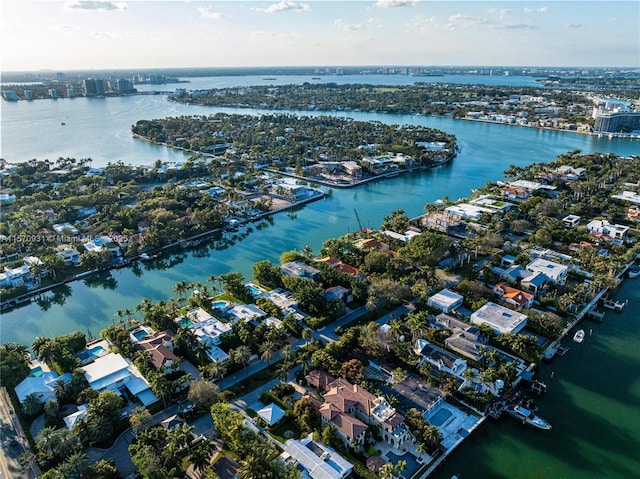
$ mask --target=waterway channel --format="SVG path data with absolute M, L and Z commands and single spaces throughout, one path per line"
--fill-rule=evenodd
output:
M 359 119 L 374 119 L 389 123 L 426 125 L 456 134 L 461 151 L 452 163 L 429 172 L 416 173 L 345 190 L 336 189 L 325 199 L 308 205 L 297 211 L 278 215 L 240 240 L 230 239 L 162 258 L 160 262 L 141 263 L 132 268 L 111 271 L 101 276 L 71 283 L 47 295 L 47 299 L 2 314 L 0 321 L 0 341 L 15 341 L 29 345 L 38 336 L 53 336 L 77 330 L 94 334 L 113 322 L 116 309 L 134 308 L 141 298 L 168 299 L 175 283 L 181 280 L 205 282 L 208 276 L 239 270 L 249 280 L 253 263 L 262 259 L 276 261 L 283 251 L 309 246 L 317 253 L 324 240 L 356 229 L 355 208 L 363 222 L 377 228 L 385 215 L 400 207 L 412 216 L 422 213 L 424 204 L 446 196 L 452 199 L 470 195 L 471 189 L 498 178 L 507 166 L 552 161 L 559 154 L 571 150 L 613 152 L 623 155 L 639 154 L 639 142 L 603 139 L 581 135 L 420 116 L 400 116 L 365 113 L 339 114 Z M 639 477 L 640 393 L 637 370 L 640 363 L 640 349 L 632 347 L 640 340 L 640 322 L 636 312 L 640 305 L 639 288 L 629 281 L 619 293 L 632 301 L 623 315 L 609 314 L 603 325 L 594 325 L 594 334 L 581 345 L 573 345 L 567 355 L 542 368 L 542 379 L 548 382 L 551 390 L 540 404 L 542 416 L 550 420 L 555 429 L 546 434 L 520 428 L 506 419 L 497 424 L 488 424 L 472 435 L 435 476 L 445 478 L 458 471 L 462 478 L 477 477 Z M 22 161 L 30 158 L 93 157 L 95 166 L 118 160 L 133 164 L 183 160 L 185 154 L 131 139 L 129 127 L 139 119 L 188 114 L 206 114 L 218 110 L 167 103 L 161 96 L 138 96 L 103 99 L 45 100 L 2 105 L 2 157 L 9 161 Z M 257 113 L 253 110 L 224 109 L 229 112 Z M 548 380 L 551 371 L 555 372 L 553 381 Z

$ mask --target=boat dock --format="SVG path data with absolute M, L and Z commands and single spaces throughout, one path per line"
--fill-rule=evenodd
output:
M 612 300 L 613 299 L 603 298 L 603 307 L 619 312 L 621 312 L 627 304 L 628 300 L 624 301 L 624 302 Z

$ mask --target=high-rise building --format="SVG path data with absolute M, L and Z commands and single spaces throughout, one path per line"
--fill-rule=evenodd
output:
M 24 96 L 26 100 L 33 100 L 33 94 L 31 90 L 24 90 Z
M 54 99 L 58 99 L 58 94 L 56 90 L 54 89 L 49 89 L 48 91 L 51 98 Z
M 133 84 L 131 80 L 127 79 L 118 79 L 116 83 L 117 87 L 117 89 L 120 93 L 124 93 L 133 91 Z
M 64 82 L 66 78 L 65 74 L 61 72 L 57 72 L 56 75 L 56 81 L 60 82 Z
M 2 94 L 3 98 L 7 101 L 17 101 L 18 99 L 16 92 L 11 90 L 9 90 L 2 92 Z
M 90 97 L 101 96 L 105 96 L 105 81 L 102 79 L 96 79 L 91 78 L 83 80 L 83 85 L 85 96 Z
M 75 98 L 75 91 L 73 87 L 69 85 L 67 85 L 66 90 L 68 99 L 69 98 Z

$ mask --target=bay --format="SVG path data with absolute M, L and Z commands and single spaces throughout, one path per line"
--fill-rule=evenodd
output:
M 145 263 L 66 285 L 43 300 L 2 314 L 0 321 L 0 342 L 16 341 L 30 346 L 36 336 L 53 336 L 77 330 L 95 334 L 115 320 L 115 310 L 135 307 L 141 298 L 168 299 L 175 283 L 181 280 L 204 282 L 209 275 L 239 270 L 249 280 L 253 263 L 262 259 L 277 261 L 281 252 L 309 245 L 317 253 L 324 240 L 358 229 L 354 208 L 364 223 L 376 228 L 387 213 L 402 207 L 411 217 L 422 213 L 424 204 L 446 196 L 452 199 L 470 195 L 471 189 L 498 178 L 508 166 L 551 161 L 559 154 L 575 149 L 585 152 L 612 152 L 622 155 L 639 154 L 639 142 L 617 139 L 605 139 L 565 132 L 521 128 L 432 117 L 339 112 L 335 114 L 362 120 L 373 119 L 394 124 L 415 124 L 441 129 L 456 135 L 461 152 L 450 164 L 428 172 L 411 174 L 346 190 L 334 189 L 329 197 L 291 213 L 278 215 L 234 244 L 233 238 L 163 258 L 161 262 Z M 639 477 L 638 447 L 640 424 L 640 386 L 638 379 L 640 324 L 636 312 L 640 306 L 639 288 L 629 280 L 618 294 L 631 302 L 622 315 L 611 313 L 582 345 L 571 345 L 570 353 L 541 368 L 541 379 L 547 381 L 550 391 L 540 403 L 540 413 L 555 426 L 548 434 L 522 429 L 514 422 L 487 423 L 468 438 L 434 476 L 442 479 L 459 472 L 462 478 L 477 477 L 512 478 Z M 24 161 L 32 158 L 91 157 L 95 166 L 117 161 L 134 164 L 184 160 L 185 154 L 132 139 L 129 126 L 139 119 L 191 114 L 207 114 L 217 111 L 259 114 L 259 110 L 201 108 L 169 103 L 161 96 L 135 96 L 129 97 L 3 103 L 1 156 L 8 161 Z

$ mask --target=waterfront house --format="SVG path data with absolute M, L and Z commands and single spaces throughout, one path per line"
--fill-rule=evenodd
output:
M 458 216 L 440 212 L 434 212 L 423 216 L 420 221 L 421 225 L 428 228 L 442 232 L 449 235 L 460 234 L 464 228 L 464 224 Z
M 281 272 L 286 275 L 291 276 L 295 276 L 303 278 L 308 278 L 316 280 L 320 277 L 320 271 L 300 261 L 294 261 L 292 262 L 288 262 L 281 265 Z
M 534 295 L 509 286 L 503 282 L 494 286 L 493 291 L 499 297 L 502 302 L 514 307 L 515 308 L 529 308 L 533 305 Z
M 288 439 L 284 445 L 284 452 L 279 456 L 286 464 L 291 463 L 297 464 L 307 474 L 302 476 L 312 479 L 342 479 L 350 476 L 353 469 L 353 465 L 344 459 L 333 449 L 313 440 L 313 433 L 299 440 L 293 439 Z
M 497 212 L 493 209 L 468 203 L 461 203 L 449 206 L 444 209 L 444 213 L 453 216 L 463 219 L 478 221 L 483 214 L 492 215 Z
M 408 230 L 404 233 L 399 233 L 389 230 L 384 230 L 380 233 L 402 242 L 408 242 L 412 238 L 420 235 L 420 232 L 412 230 Z
M 65 266 L 78 265 L 80 258 L 80 252 L 74 249 L 66 248 L 56 254 L 56 256 L 63 260 L 65 264 Z
M 448 289 L 444 289 L 428 298 L 427 305 L 446 313 L 456 309 L 463 305 L 464 297 L 461 295 L 453 292 Z
M 337 271 L 343 273 L 351 275 L 349 276 L 359 277 L 364 279 L 357 268 L 349 264 L 343 262 L 337 258 L 333 257 L 327 257 L 314 260 L 320 263 L 324 263 L 330 266 Z
M 486 338 L 478 332 L 473 332 L 471 329 L 466 331 L 455 331 L 452 335 L 445 339 L 445 347 L 478 364 L 482 364 L 483 360 L 483 351 L 486 347 Z
M 542 273 L 555 284 L 564 285 L 567 279 L 568 267 L 564 265 L 541 258 L 537 258 L 526 266 L 527 270 L 533 273 Z
M 418 339 L 414 350 L 421 358 L 420 362 L 425 361 L 433 365 L 438 371 L 442 371 L 455 376 L 460 376 L 467 367 L 467 362 L 463 359 L 444 350 L 434 345 L 423 339 Z
M 267 317 L 267 313 L 262 310 L 254 304 L 250 303 L 251 304 L 238 304 L 231 307 L 226 310 L 226 313 L 228 317 L 232 318 L 232 320 L 237 321 L 251 322 L 252 321 L 257 322 Z
M 119 354 L 114 353 L 110 353 L 96 359 L 91 363 L 81 368 L 91 388 L 95 389 L 99 392 L 110 390 L 119 395 L 123 395 L 126 389 L 141 402 L 144 406 L 148 406 L 158 401 L 158 399 L 152 391 L 149 384 L 146 380 L 140 373 L 135 365 L 131 363 Z
M 18 399 L 22 404 L 28 395 L 33 394 L 43 403 L 49 400 L 56 400 L 55 390 L 55 386 L 58 381 L 69 381 L 72 376 L 68 373 L 60 377 L 56 371 L 44 371 L 38 376 L 29 376 L 19 383 L 14 389 Z
M 508 333 L 515 334 L 522 330 L 527 325 L 527 316 L 523 314 L 504 307 L 491 302 L 489 302 L 483 306 L 472 314 L 470 319 L 472 323 L 480 325 L 484 324 L 490 326 L 496 334 L 501 334 Z
M 612 224 L 607 220 L 594 220 L 586 225 L 587 230 L 591 233 L 596 234 L 607 236 L 611 238 L 618 239 L 623 239 L 630 227 L 616 224 Z
M 150 361 L 155 368 L 165 371 L 172 367 L 177 357 L 173 352 L 174 347 L 173 343 L 174 335 L 169 329 L 161 332 L 156 332 L 151 330 L 151 332 L 145 336 L 139 335 L 140 339 L 133 333 L 129 336 L 134 338 L 133 342 L 136 349 L 146 351 L 149 355 Z

